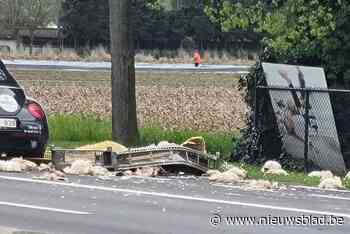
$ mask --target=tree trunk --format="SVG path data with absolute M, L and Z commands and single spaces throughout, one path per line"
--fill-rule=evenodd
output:
M 130 0 L 110 0 L 110 21 L 111 43 L 112 65 L 112 130 L 113 140 L 114 140 L 126 145 L 131 145 L 136 142 L 138 138 L 135 90 L 135 70 L 134 53 L 131 23 L 131 19 L 132 9 Z
M 31 29 L 29 29 L 30 33 L 30 46 L 29 50 L 30 48 L 29 52 L 30 56 L 33 54 L 34 40 L 35 35 L 34 37 L 35 30 Z
M 15 29 L 13 35 L 16 41 L 16 47 L 17 51 L 19 50 L 22 42 L 21 43 L 20 31 L 19 29 Z
M 75 52 L 78 52 L 78 40 L 76 35 L 73 36 L 74 44 L 74 48 Z

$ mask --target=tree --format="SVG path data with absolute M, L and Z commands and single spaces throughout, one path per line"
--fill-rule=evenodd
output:
M 65 33 L 66 38 L 73 40 L 74 48 L 77 49 L 83 46 L 93 47 L 99 45 L 107 45 L 110 43 L 109 38 L 110 33 L 109 30 L 109 7 L 108 0 L 65 0 L 62 5 L 62 14 L 60 18 L 60 23 L 63 27 L 64 35 Z
M 350 53 L 349 40 L 350 28 L 350 2 L 341 0 L 272 0 L 241 0 L 223 1 L 214 9 L 213 2 L 219 0 L 206 0 L 206 11 L 213 21 L 220 22 L 222 30 L 229 31 L 240 29 L 262 35 L 262 45 L 268 49 L 269 53 L 268 60 L 276 62 L 308 65 L 315 66 L 323 66 L 326 70 L 328 81 L 337 80 L 343 82 L 350 79 L 350 71 L 349 67 Z
M 135 44 L 137 49 L 178 49 L 184 40 L 190 38 L 195 40 L 198 44 L 197 46 L 203 45 L 204 47 L 212 42 L 214 44 L 224 44 L 217 41 L 221 33 L 217 24 L 213 24 L 204 12 L 204 8 L 201 0 L 182 1 L 181 8 L 171 7 L 171 5 L 176 6 L 176 1 L 154 0 L 137 0 L 132 2 L 134 14 L 131 17 L 132 20 Z M 66 37 L 65 41 L 72 45 L 77 49 L 87 45 L 91 48 L 98 45 L 109 46 L 109 29 L 108 25 L 109 19 L 109 11 L 108 0 L 65 0 L 63 4 L 63 13 L 60 22 L 63 27 Z
M 24 22 L 23 9 L 22 7 L 25 0 L 0 0 L 0 6 L 1 4 L 0 13 L 0 22 L 3 28 L 7 30 L 11 31 L 13 38 L 16 38 L 16 44 L 17 48 L 19 47 L 20 43 L 19 32 L 24 26 Z
M 111 43 L 112 65 L 112 131 L 113 139 L 126 145 L 130 145 L 136 142 L 138 138 L 137 120 L 136 111 L 135 82 L 135 67 L 134 54 L 131 19 L 132 13 L 132 6 L 130 0 L 110 0 L 110 21 Z
M 29 30 L 31 46 L 30 44 L 30 55 L 32 52 L 33 43 L 35 30 L 41 27 L 46 27 L 51 21 L 55 21 L 55 11 L 57 10 L 57 6 L 60 4 L 57 0 L 53 2 L 49 0 L 0 0 L 0 22 L 6 29 L 11 31 L 14 38 L 16 38 L 17 46 L 18 48 L 20 43 L 19 36 L 19 31 L 25 29 Z
M 55 9 L 55 4 L 54 4 L 49 0 L 25 0 L 22 6 L 23 15 L 24 23 L 24 27 L 28 29 L 29 30 L 30 40 L 30 55 L 32 54 L 35 31 L 41 27 L 44 27 L 48 25 L 53 19 L 51 18 L 53 9 Z

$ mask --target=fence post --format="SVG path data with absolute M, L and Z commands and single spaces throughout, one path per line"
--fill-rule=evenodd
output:
M 308 158 L 309 146 L 309 120 L 310 122 L 309 113 L 310 106 L 309 99 L 309 90 L 305 90 L 305 113 L 304 118 L 305 126 L 304 145 L 304 170 L 306 174 L 309 172 Z
M 257 91 L 258 89 L 256 81 L 256 77 L 254 77 L 254 101 L 253 99 L 254 103 L 254 107 L 253 120 L 254 130 L 258 129 L 257 128 L 257 124 L 256 122 L 257 116 Z

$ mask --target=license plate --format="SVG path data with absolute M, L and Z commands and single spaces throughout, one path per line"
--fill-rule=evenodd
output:
M 1 118 L 0 121 L 0 128 L 15 128 L 17 127 L 17 123 L 16 119 L 7 119 Z

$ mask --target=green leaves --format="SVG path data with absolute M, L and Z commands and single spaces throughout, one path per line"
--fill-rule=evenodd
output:
M 225 1 L 220 5 L 214 5 L 212 1 L 208 0 L 206 3 L 206 12 L 214 22 L 219 22 L 225 31 L 233 31 L 237 29 L 241 29 L 263 35 L 262 44 L 270 49 L 272 60 L 277 62 L 294 63 L 299 63 L 307 65 L 316 65 L 325 67 L 329 77 L 338 77 L 338 79 L 350 79 L 348 68 L 350 64 L 350 26 L 350 3 L 340 0 L 275 0 L 271 1 L 265 0 L 253 0 L 247 1 L 241 0 L 229 1 Z

